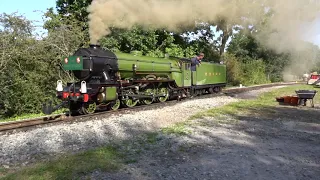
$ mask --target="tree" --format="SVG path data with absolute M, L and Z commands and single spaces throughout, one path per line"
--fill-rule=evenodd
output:
M 3 92 L 13 85 L 13 82 L 10 76 L 12 74 L 7 74 L 9 69 L 12 64 L 17 63 L 11 60 L 20 52 L 16 50 L 20 46 L 24 44 L 24 39 L 31 37 L 31 30 L 32 32 L 31 22 L 27 20 L 21 16 L 17 16 L 16 13 L 10 14 L 4 13 L 0 15 L 0 29 L 0 77 L 1 77 L 0 81 L 0 85 L 3 89 L 0 89 L 0 95 L 5 93 Z
M 84 22 L 77 20 L 75 16 L 71 14 L 67 17 L 62 16 L 64 15 L 54 13 L 52 8 L 51 8 L 43 15 L 47 18 L 50 18 L 44 23 L 44 28 L 48 30 L 48 34 L 50 38 L 51 33 L 54 37 L 58 35 L 58 40 L 57 38 L 56 42 L 60 41 L 60 44 L 65 42 L 68 41 L 68 45 L 63 49 L 58 50 L 64 52 L 64 54 L 70 53 L 71 51 L 84 46 L 88 46 L 89 42 L 89 35 L 87 27 L 87 22 Z M 69 47 L 69 45 L 71 46 L 73 47 Z
M 282 76 L 285 65 L 287 65 L 290 59 L 289 53 L 278 53 L 274 50 L 270 49 L 263 45 L 256 39 L 255 34 L 249 31 L 243 30 L 238 33 L 239 34 L 234 35 L 233 39 L 229 45 L 227 49 L 228 53 L 234 54 L 237 58 L 243 62 L 247 61 L 262 59 L 266 66 L 265 66 L 267 77 L 272 81 L 278 81 L 282 80 Z
M 87 7 L 91 4 L 92 0 L 57 0 L 56 3 L 56 8 L 59 15 L 67 16 L 72 15 L 77 20 L 83 22 L 87 22 L 88 20 L 88 16 Z
M 239 57 L 243 58 L 247 56 L 252 57 L 250 58 L 258 59 L 260 55 L 260 48 L 258 43 L 254 37 L 250 34 L 243 31 L 242 31 L 239 33 L 234 35 L 232 40 L 227 48 L 227 51 L 233 54 L 237 57 Z
M 48 35 L 42 39 L 38 40 L 32 36 L 33 31 L 32 22 L 21 16 L 15 15 L 8 15 L 4 14 L 0 16 L 0 69 L 0 84 L 2 88 L 0 90 L 0 104 L 1 106 L 0 117 L 9 117 L 26 113 L 39 113 L 42 105 L 47 99 L 52 99 L 56 102 L 58 101 L 55 97 L 56 90 L 55 89 L 57 80 L 62 80 L 65 82 L 69 82 L 73 80 L 73 76 L 68 73 L 61 71 L 60 64 L 62 58 L 71 54 L 82 45 L 86 46 L 87 38 L 78 21 L 71 19 L 71 16 L 63 21 L 59 21 L 60 16 L 48 13 L 53 17 L 46 25 L 48 28 Z
M 32 25 L 31 21 L 25 19 L 24 17 L 13 14 L 12 15 L 2 14 L 0 20 L 2 29 L 0 33 L 1 46 L 0 53 L 0 59 L 6 61 L 0 73 L 0 84 L 2 87 L 0 90 L 0 96 L 2 108 L 1 111 L 0 116 L 8 116 L 19 115 L 25 113 L 32 113 L 39 112 L 43 100 L 49 95 L 53 94 L 56 79 L 57 69 L 52 62 L 53 53 L 42 40 L 36 40 L 32 35 Z
M 221 56 L 223 55 L 225 50 L 228 39 L 232 36 L 233 32 L 233 24 L 228 23 L 228 21 L 224 18 L 218 18 L 216 22 L 216 31 L 222 31 L 222 32 L 219 38 L 218 37 L 218 41 L 220 41 L 219 54 Z

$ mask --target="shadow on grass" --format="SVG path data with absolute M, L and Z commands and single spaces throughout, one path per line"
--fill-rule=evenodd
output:
M 108 147 L 101 148 L 85 152 L 58 158 L 49 162 L 36 164 L 27 168 L 24 168 L 16 173 L 11 174 L 7 175 L 4 179 L 73 179 L 80 176 L 98 169 L 106 172 L 110 172 L 118 170 L 121 166 L 118 159 L 120 156 L 116 150 L 112 147 L 108 146 Z
M 282 121 L 294 121 L 298 122 L 315 123 L 319 124 L 320 122 L 320 117 L 319 119 L 320 112 L 320 108 L 318 107 L 313 108 L 308 106 L 300 106 L 280 105 L 274 106 L 262 105 L 264 106 L 254 107 L 255 108 L 249 107 L 245 108 L 245 111 L 249 114 L 257 115 L 266 119 L 272 120 L 276 121 L 278 119 Z M 237 112 L 232 115 L 237 116 Z

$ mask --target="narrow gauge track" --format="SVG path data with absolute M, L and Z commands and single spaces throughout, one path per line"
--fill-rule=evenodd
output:
M 177 104 L 179 101 L 172 100 L 162 103 L 156 103 L 149 105 L 141 105 L 130 108 L 124 108 L 113 111 L 97 112 L 97 113 L 79 116 L 68 116 L 64 114 L 60 114 L 56 115 L 48 116 L 25 120 L 0 123 L 0 133 L 5 132 L 14 131 L 19 129 L 23 129 L 31 127 L 35 127 L 46 124 L 74 122 L 85 121 L 94 117 L 109 115 L 114 115 L 123 113 L 124 114 L 128 113 L 132 111 L 144 111 L 144 110 L 156 108 L 160 106 L 168 106 Z M 286 85 L 290 85 L 305 84 L 300 82 L 291 82 L 287 83 L 276 83 L 259 85 L 247 87 L 237 88 L 233 88 L 223 89 L 222 92 L 215 94 L 209 94 L 187 99 L 183 99 L 183 101 L 188 101 L 196 99 L 202 99 L 216 97 L 220 96 L 227 95 L 237 94 L 254 90 L 271 87 Z

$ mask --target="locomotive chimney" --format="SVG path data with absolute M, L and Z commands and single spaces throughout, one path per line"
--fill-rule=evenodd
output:
M 100 48 L 100 45 L 96 44 L 90 44 L 89 47 L 95 49 Z

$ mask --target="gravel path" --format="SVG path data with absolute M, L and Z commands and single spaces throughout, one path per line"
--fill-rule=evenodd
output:
M 175 105 L 154 110 L 150 110 L 117 116 L 111 116 L 98 120 L 94 120 L 83 122 L 79 122 L 71 124 L 61 124 L 32 130 L 25 132 L 19 132 L 14 134 L 0 135 L 0 164 L 4 167 L 8 168 L 15 164 L 20 164 L 25 165 L 34 161 L 38 158 L 50 158 L 49 155 L 53 156 L 60 153 L 71 152 L 75 152 L 97 147 L 111 142 L 115 142 L 134 138 L 136 135 L 148 132 L 152 132 L 156 131 L 160 128 L 165 127 L 174 123 L 183 121 L 192 115 L 200 111 L 238 101 L 239 99 L 231 97 L 226 96 L 204 99 L 196 99 L 179 103 Z M 262 92 L 281 87 L 273 87 L 249 92 L 252 95 L 257 95 Z
M 138 180 L 153 179 L 187 180 L 224 179 L 228 180 L 249 179 L 261 179 L 265 180 L 274 179 L 289 179 L 304 180 L 319 179 L 320 175 L 320 132 L 319 109 L 287 107 L 278 107 L 274 109 L 267 108 L 274 111 L 274 114 L 251 116 L 242 115 L 238 117 L 232 116 L 225 116 L 222 122 L 214 118 L 207 118 L 194 120 L 186 127 L 193 133 L 183 136 L 158 134 L 155 138 L 155 143 L 146 144 L 146 147 L 142 147 L 134 142 L 130 145 L 130 152 L 140 152 L 129 154 L 128 159 L 134 162 L 125 166 L 122 170 L 116 173 L 105 173 L 97 171 L 83 178 L 116 180 L 123 179 L 131 180 L 132 179 Z M 249 94 L 243 94 L 239 97 L 247 96 Z M 256 91 L 253 95 L 257 95 Z

